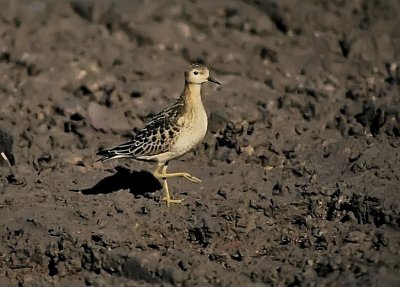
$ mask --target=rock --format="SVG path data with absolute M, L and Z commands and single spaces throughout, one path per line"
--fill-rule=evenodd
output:
M 169 264 L 163 264 L 159 252 L 154 252 L 151 251 L 147 252 L 142 252 L 138 254 L 134 254 L 129 258 L 126 261 L 122 266 L 122 275 L 130 279 L 139 280 L 143 280 L 149 283 L 169 283 L 175 285 L 183 280 L 184 276 L 182 270 L 174 267 Z

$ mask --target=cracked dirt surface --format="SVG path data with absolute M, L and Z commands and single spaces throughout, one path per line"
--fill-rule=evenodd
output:
M 10 1 L 2 0 L 0 16 L 0 149 L 12 163 L 12 171 L 0 157 L 0 286 L 319 286 L 400 286 L 400 124 L 400 32 L 399 1 L 367 0 L 341 1 L 238 1 Z M 150 173 L 155 167 L 148 163 L 125 160 L 96 163 L 95 153 L 101 147 L 109 147 L 128 139 L 132 130 L 140 128 L 149 117 L 170 104 L 183 88 L 183 71 L 190 62 L 204 62 L 223 87 L 204 85 L 203 100 L 210 118 L 209 131 L 202 145 L 192 152 L 170 164 L 170 171 L 184 170 L 204 180 L 198 185 L 178 179 L 170 180 L 173 195 L 185 198 L 185 204 L 168 208 L 161 201 L 160 185 Z

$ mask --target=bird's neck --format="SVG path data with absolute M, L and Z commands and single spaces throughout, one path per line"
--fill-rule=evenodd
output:
M 199 107 L 203 107 L 201 96 L 201 84 L 185 83 L 185 87 L 183 93 L 182 92 L 182 97 L 185 103 L 185 104 L 189 109 Z

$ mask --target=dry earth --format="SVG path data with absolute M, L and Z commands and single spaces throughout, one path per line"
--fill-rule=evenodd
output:
M 175 1 L 37 1 L 1 0 L 0 16 L 0 149 L 12 163 L 12 171 L 0 157 L 0 286 L 316 286 L 400 286 L 400 28 L 400 2 L 396 0 L 308 1 L 275 0 Z M 170 171 L 186 170 L 204 180 L 198 185 L 179 179 L 169 181 L 174 195 L 185 198 L 185 204 L 168 208 L 161 201 L 160 185 L 151 174 L 154 166 L 148 163 L 125 160 L 96 163 L 95 153 L 101 147 L 109 147 L 128 139 L 132 130 L 142 127 L 148 117 L 168 106 L 179 94 L 183 86 L 183 71 L 190 62 L 204 62 L 223 86 L 205 85 L 203 98 L 210 117 L 209 133 L 201 146 L 181 159 L 170 163 Z

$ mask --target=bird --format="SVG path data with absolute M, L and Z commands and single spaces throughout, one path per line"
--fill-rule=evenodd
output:
M 181 177 L 186 179 L 195 183 L 201 183 L 200 179 L 186 172 L 181 172 L 167 173 L 168 164 L 172 160 L 179 158 L 193 149 L 203 140 L 206 134 L 208 122 L 206 111 L 203 105 L 201 95 L 201 89 L 203 84 L 209 82 L 219 85 L 222 84 L 211 76 L 208 68 L 202 64 L 195 63 L 189 65 L 184 74 L 185 78 L 185 83 L 184 88 L 179 98 L 169 107 L 163 110 L 150 119 L 129 141 L 108 149 L 98 150 L 97 155 L 102 157 L 97 161 L 104 161 L 121 158 L 131 158 L 136 160 L 156 162 L 156 168 L 153 173 L 154 177 L 162 182 L 165 195 L 163 198 L 167 205 L 181 203 L 185 199 L 173 199 L 170 194 L 167 181 L 168 178 L 177 177 Z

